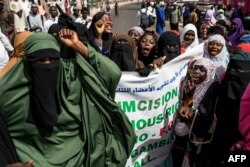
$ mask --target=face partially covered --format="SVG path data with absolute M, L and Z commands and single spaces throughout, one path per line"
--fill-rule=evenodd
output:
M 213 41 L 209 41 L 208 46 L 208 52 L 210 56 L 215 56 L 219 54 L 222 50 L 223 48 L 223 44 L 218 41 L 214 40 Z
M 108 14 L 104 14 L 102 18 L 102 19 L 105 24 L 105 28 L 104 32 L 108 33 L 112 33 L 113 24 L 111 18 Z

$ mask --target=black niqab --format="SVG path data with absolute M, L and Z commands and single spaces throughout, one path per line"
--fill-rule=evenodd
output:
M 164 32 L 160 37 L 157 44 L 157 55 L 160 56 L 166 56 L 166 58 L 165 63 L 173 59 L 181 54 L 180 49 L 180 36 L 175 33 L 171 31 L 166 31 L 168 32 Z M 175 47 L 167 47 L 167 45 L 168 45 L 177 46 Z
M 30 68 L 32 79 L 31 95 L 30 102 L 31 108 L 30 106 L 30 111 L 28 118 L 28 122 L 32 122 L 36 124 L 38 128 L 41 132 L 50 131 L 56 123 L 58 118 L 58 114 L 60 113 L 60 106 L 57 91 L 57 87 L 59 74 L 60 60 L 59 61 L 60 55 L 56 50 L 52 49 L 42 49 L 44 50 L 39 50 L 27 56 L 28 64 Z M 53 60 L 50 64 L 45 64 L 37 62 L 39 59 L 47 57 Z
M 117 44 L 117 43 L 112 46 L 112 52 L 109 57 L 117 64 L 121 71 L 135 71 L 136 67 L 135 62 L 133 55 L 132 48 L 129 44 L 121 44 L 123 43 Z

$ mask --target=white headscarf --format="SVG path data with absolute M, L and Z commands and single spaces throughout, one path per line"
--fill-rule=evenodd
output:
M 185 49 L 186 51 L 190 49 L 194 48 L 194 47 L 199 45 L 199 41 L 198 37 L 197 28 L 196 29 L 195 25 L 191 24 L 186 24 L 188 25 L 184 26 L 183 31 L 181 33 L 180 38 L 181 42 L 184 41 L 184 37 L 187 32 L 191 30 L 194 31 L 195 35 L 194 41 L 186 48 Z
M 222 75 L 224 74 L 227 68 L 229 61 L 229 53 L 226 46 L 226 42 L 223 36 L 216 34 L 217 35 L 212 35 L 210 36 L 205 44 L 204 51 L 204 57 L 211 59 L 215 64 L 216 65 L 216 69 L 215 80 L 220 80 Z M 223 47 L 220 53 L 215 56 L 213 56 L 209 55 L 208 50 L 208 43 L 212 41 L 217 41 L 223 45 Z
M 139 32 L 139 33 L 141 37 L 144 33 L 144 31 L 141 27 L 137 26 L 135 26 L 131 28 L 130 27 L 129 32 L 130 30 L 134 30 L 138 32 Z

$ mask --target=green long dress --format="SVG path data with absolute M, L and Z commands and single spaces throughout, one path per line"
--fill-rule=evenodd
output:
M 80 54 L 77 54 L 75 59 L 68 59 L 70 60 L 61 59 L 60 74 L 58 88 L 61 110 L 57 123 L 52 133 L 41 136 L 34 124 L 26 122 L 29 110 L 30 90 L 32 79 L 30 75 L 24 58 L 9 70 L 0 80 L 0 114 L 5 121 L 15 144 L 19 158 L 24 162 L 31 159 L 34 160 L 35 167 L 100 167 L 104 166 L 117 167 L 123 167 L 133 147 L 135 140 L 135 134 L 126 116 L 120 109 L 114 100 L 115 90 L 121 75 L 119 68 L 109 59 L 101 55 L 88 45 L 89 53 L 89 58 L 87 62 Z M 30 36 L 25 43 L 24 48 L 29 48 L 29 53 L 40 49 L 49 48 L 54 48 L 59 49 L 55 40 L 49 35 L 45 33 L 35 33 L 35 35 Z M 38 40 L 36 44 L 32 42 Z

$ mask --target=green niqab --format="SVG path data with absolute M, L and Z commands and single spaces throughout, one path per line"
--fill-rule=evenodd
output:
M 58 89 L 58 93 L 61 112 L 58 117 L 58 121 L 51 132 L 41 136 L 36 126 L 26 121 L 30 107 L 29 103 L 30 99 L 31 77 L 28 69 L 23 59 L 19 62 L 0 79 L 0 113 L 6 123 L 15 144 L 20 160 L 24 162 L 33 158 L 35 167 L 100 167 L 109 166 L 124 167 L 135 142 L 135 135 L 127 117 L 121 110 L 114 100 L 115 90 L 120 78 L 121 73 L 118 67 L 110 60 L 95 51 L 92 47 L 88 46 L 89 52 L 89 58 L 87 62 L 80 54 L 77 54 L 75 59 L 61 60 Z M 32 43 L 32 35 L 25 43 L 25 53 L 29 54 L 38 50 L 49 48 L 58 49 L 56 45 L 56 41 L 49 37 L 46 41 L 45 39 L 40 42 Z

